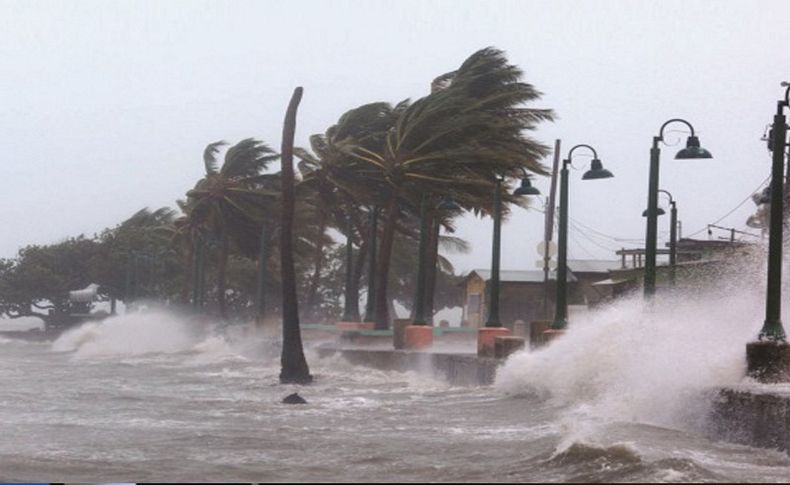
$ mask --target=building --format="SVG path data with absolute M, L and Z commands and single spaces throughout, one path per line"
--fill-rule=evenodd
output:
M 554 312 L 556 284 L 556 272 L 550 272 L 548 282 L 544 284 L 544 272 L 540 270 L 501 270 L 500 275 L 500 322 L 511 330 L 516 319 L 527 322 L 543 319 Z M 611 296 L 611 289 L 607 287 L 595 287 L 594 283 L 608 278 L 610 270 L 619 267 L 620 261 L 576 260 L 568 260 L 568 275 L 569 305 L 578 305 L 593 306 Z M 462 282 L 464 289 L 464 300 L 462 320 L 464 326 L 483 327 L 488 317 L 488 301 L 491 274 L 490 270 L 476 269 L 470 272 Z

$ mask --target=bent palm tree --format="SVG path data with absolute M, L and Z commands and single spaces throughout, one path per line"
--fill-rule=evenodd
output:
M 533 130 L 539 122 L 553 119 L 552 111 L 522 107 L 526 103 L 540 98 L 540 93 L 531 85 L 520 81 L 522 74 L 520 69 L 508 63 L 502 51 L 486 47 L 470 56 L 458 70 L 438 78 L 440 87 L 403 110 L 394 126 L 388 130 L 381 150 L 372 150 L 362 146 L 350 147 L 350 153 L 366 168 L 359 173 L 366 173 L 384 192 L 385 219 L 377 265 L 376 298 L 377 328 L 387 328 L 389 303 L 386 292 L 390 258 L 396 226 L 403 206 L 414 207 L 420 193 L 451 194 L 463 208 L 489 213 L 491 196 L 497 178 L 517 175 L 522 168 L 542 175 L 546 171 L 538 161 L 548 153 L 548 147 L 524 135 L 524 130 Z
M 219 168 L 217 157 L 220 146 L 227 144 L 222 141 L 213 143 L 207 146 L 204 152 L 204 159 L 206 174 L 187 195 L 187 203 L 193 223 L 198 224 L 218 243 L 219 249 L 217 280 L 218 304 L 220 316 L 226 318 L 225 271 L 232 242 L 243 254 L 255 257 L 261 222 L 266 207 L 270 206 L 276 195 L 257 186 L 268 163 L 280 157 L 263 142 L 249 138 L 230 147 L 225 153 L 223 164 Z
M 305 384 L 313 381 L 304 355 L 300 331 L 293 252 L 293 227 L 295 207 L 294 192 L 293 148 L 297 109 L 302 96 L 302 87 L 296 87 L 286 112 L 283 131 L 281 165 L 282 201 L 280 252 L 281 256 L 283 334 L 283 344 L 281 358 L 280 382 Z

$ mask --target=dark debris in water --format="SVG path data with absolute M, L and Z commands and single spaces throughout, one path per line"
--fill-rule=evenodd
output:
M 307 401 L 296 393 L 294 393 L 285 397 L 282 401 L 282 403 L 287 404 L 307 404 Z

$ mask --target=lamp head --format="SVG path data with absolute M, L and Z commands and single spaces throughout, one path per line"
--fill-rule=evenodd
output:
M 519 196 L 532 195 L 540 195 L 540 191 L 535 187 L 532 186 L 529 178 L 526 177 L 521 179 L 521 186 L 514 191 L 513 195 Z
M 608 170 L 603 168 L 602 163 L 599 159 L 595 158 L 591 161 L 591 167 L 588 171 L 583 174 L 582 179 L 585 180 L 612 178 L 613 174 Z
M 697 136 L 692 135 L 688 137 L 686 147 L 678 152 L 675 157 L 677 159 L 707 159 L 712 158 L 711 152 L 701 147 Z
M 657 216 L 660 216 L 665 214 L 666 212 L 660 207 L 658 207 L 656 212 Z M 643 217 L 647 217 L 648 215 L 648 211 L 647 209 L 643 211 L 642 216 Z

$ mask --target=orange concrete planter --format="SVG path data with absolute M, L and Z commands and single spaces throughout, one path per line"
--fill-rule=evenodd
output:
M 335 323 L 335 328 L 341 331 L 356 330 L 373 330 L 375 324 L 372 322 L 355 322 L 339 321 Z
M 504 327 L 483 327 L 478 329 L 478 356 L 483 357 L 495 357 L 495 339 L 499 336 L 508 336 L 512 333 L 510 330 Z
M 411 350 L 418 350 L 430 347 L 433 343 L 433 327 L 428 325 L 410 325 L 405 327 L 404 342 L 404 349 Z

